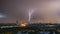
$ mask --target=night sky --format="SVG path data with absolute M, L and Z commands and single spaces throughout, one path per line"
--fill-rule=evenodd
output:
M 46 18 L 47 21 L 51 19 L 53 20 L 54 20 L 54 19 L 59 21 L 57 22 L 60 22 L 59 20 L 60 20 L 59 16 L 60 17 L 59 13 L 60 15 L 59 11 L 60 13 L 60 1 L 59 0 L 55 1 L 49 0 L 0 0 L 0 23 L 15 23 L 16 19 L 17 20 L 21 21 L 22 19 L 22 21 L 27 20 L 28 20 L 28 13 L 29 9 L 31 9 L 35 11 L 32 16 L 31 20 L 44 20 L 44 22 Z

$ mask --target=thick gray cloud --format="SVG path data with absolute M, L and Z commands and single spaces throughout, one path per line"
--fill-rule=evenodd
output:
M 60 5 L 59 5 L 60 3 L 58 1 L 50 1 L 50 0 L 0 0 L 1 3 L 0 3 L 0 6 L 1 8 L 0 8 L 0 12 L 1 14 L 6 15 L 6 18 L 0 19 L 0 22 L 7 22 L 8 21 L 8 22 L 15 22 L 16 20 L 28 20 L 28 11 L 29 11 L 29 8 L 35 10 L 35 12 L 33 14 L 34 17 L 32 17 L 32 20 L 38 20 L 40 19 L 43 20 L 43 18 L 45 19 L 47 19 L 47 17 L 50 18 L 52 16 L 55 15 L 54 17 L 55 18 L 56 15 L 55 14 L 57 13 L 57 9 L 60 9 L 59 7 L 60 7 Z M 42 18 L 42 17 L 44 17 Z M 46 18 L 45 17 L 46 17 Z
M 5 20 L 7 21 L 7 20 L 10 20 L 11 19 L 11 20 L 17 20 L 18 19 L 18 20 L 28 20 L 28 12 L 30 7 L 32 9 L 35 8 L 37 5 L 35 5 L 39 3 L 39 1 L 36 1 L 36 0 L 1 0 L 1 6 L 0 6 L 1 8 L 0 8 L 0 13 L 1 13 L 7 16 L 5 19 L 2 19 L 2 21 L 4 21 L 5 22 Z M 38 2 L 38 3 L 37 3 Z M 1 20 L 1 19 L 0 20 Z

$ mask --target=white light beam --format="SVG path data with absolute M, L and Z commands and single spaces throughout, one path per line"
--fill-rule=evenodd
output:
M 31 16 L 34 12 L 34 10 L 33 9 L 29 9 L 28 13 L 29 15 L 29 20 L 28 18 L 29 22 L 31 20 Z

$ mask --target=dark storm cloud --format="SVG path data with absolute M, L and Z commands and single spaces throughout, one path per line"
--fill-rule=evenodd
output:
M 44 16 L 43 18 L 45 18 L 46 15 L 48 15 L 49 16 L 48 14 L 50 14 L 51 11 L 54 10 L 55 13 L 55 10 L 56 10 L 55 7 L 57 8 L 59 3 L 57 4 L 51 0 L 0 0 L 0 14 L 5 15 L 6 16 L 6 18 L 2 18 L 2 19 L 0 19 L 0 22 L 5 22 L 6 23 L 6 22 L 15 22 L 16 20 L 28 20 L 28 11 L 29 11 L 29 8 L 35 10 L 35 12 L 33 14 L 34 17 L 32 17 L 32 20 L 36 20 L 36 19 L 39 20 L 39 18 L 42 19 L 42 16 Z M 43 15 L 43 14 L 45 14 Z M 35 9 L 36 9 L 36 10 Z M 48 13 L 47 12 L 48 12 Z M 52 12 L 53 13 L 53 12 Z M 38 14 L 38 15 L 37 15 Z M 45 15 L 46 14 L 46 15 Z M 40 16 L 39 16 L 40 15 Z
M 34 8 L 37 1 L 38 2 L 40 1 L 32 0 L 0 0 L 1 4 L 0 2 L 0 14 L 1 12 L 4 16 L 5 14 L 7 18 L 2 19 L 2 21 L 6 22 L 4 21 L 7 20 L 5 21 L 9 20 L 13 21 L 11 20 L 18 20 L 16 19 L 21 20 L 27 20 L 28 18 L 27 14 L 28 16 L 28 8 Z M 1 22 L 1 18 L 0 20 Z

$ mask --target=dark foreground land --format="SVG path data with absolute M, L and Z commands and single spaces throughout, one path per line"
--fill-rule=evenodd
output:
M 0 34 L 60 34 L 60 24 L 32 24 L 30 25 L 29 25 L 25 27 L 11 27 L 13 26 L 9 27 L 4 27 L 0 26 Z

